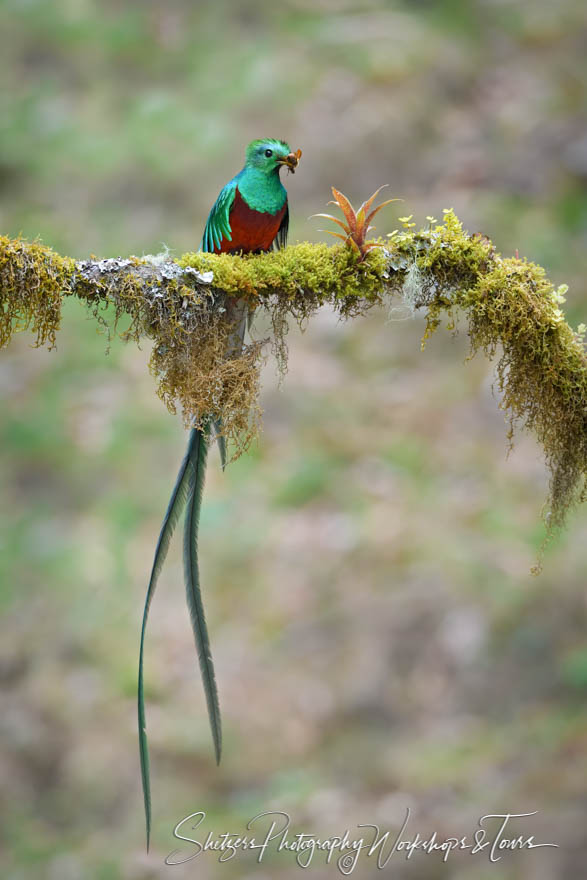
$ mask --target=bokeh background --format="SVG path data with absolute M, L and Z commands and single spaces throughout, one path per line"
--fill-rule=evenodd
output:
M 587 855 L 587 551 L 584 510 L 571 516 L 567 531 L 549 547 L 541 577 L 529 575 L 543 536 L 540 514 L 548 477 L 534 438 L 522 435 L 506 458 L 506 426 L 493 389 L 493 366 L 478 358 L 466 364 L 467 334 L 439 333 L 421 353 L 422 317 L 391 321 L 382 310 L 345 324 L 323 311 L 304 332 L 291 328 L 289 374 L 281 390 L 270 361 L 263 379 L 264 432 L 257 446 L 222 473 L 212 452 L 202 518 L 201 565 L 225 728 L 224 762 L 216 769 L 183 592 L 180 538 L 173 543 L 151 614 L 146 669 L 154 806 L 153 845 L 146 856 L 134 703 L 140 618 L 157 533 L 185 443 L 181 424 L 160 404 L 147 369 L 148 351 L 114 340 L 110 350 L 81 305 L 67 303 L 56 351 L 35 350 L 25 333 L 0 354 L 1 804 L 2 877 L 20 878 L 295 878 L 301 871 L 284 852 L 258 865 L 245 855 L 223 865 L 209 854 L 181 867 L 165 867 L 176 822 L 198 808 L 208 812 L 207 831 L 239 831 L 260 810 L 287 810 L 295 829 L 330 835 L 369 821 L 397 830 L 409 806 L 412 832 L 470 836 L 483 813 L 540 811 L 515 829 L 561 847 L 511 855 L 492 865 L 485 856 L 394 858 L 387 869 L 400 879 L 565 880 L 582 876 Z M 462 0 L 394 2 L 323 0 L 160 2 L 4 0 L 0 3 L 0 232 L 35 238 L 78 258 L 194 250 L 217 190 L 240 168 L 247 140 L 269 134 L 305 151 L 299 173 L 289 179 L 292 239 L 322 240 L 321 222 L 308 216 L 324 209 L 333 184 L 357 202 L 385 182 L 405 202 L 380 214 L 379 232 L 393 230 L 398 214 L 412 214 L 419 224 L 453 206 L 470 231 L 483 230 L 504 253 L 518 252 L 546 266 L 554 282 L 570 284 L 566 314 L 573 325 L 587 318 L 587 14 L 583 0 Z M 319 880 L 340 875 L 317 856 L 310 873 Z M 373 859 L 361 860 L 353 876 L 378 876 Z

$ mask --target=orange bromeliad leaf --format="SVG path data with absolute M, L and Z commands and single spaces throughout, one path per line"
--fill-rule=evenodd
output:
M 348 233 L 350 231 L 348 227 L 339 219 L 329 214 L 322 213 L 312 214 L 312 217 L 318 217 L 330 220 L 337 224 Z
M 366 212 L 368 211 L 379 192 L 383 188 L 388 185 L 384 185 L 375 191 L 371 197 L 362 203 L 357 213 L 357 224 L 359 228 L 363 228 L 363 226 L 367 225 L 366 216 Z
M 389 199 L 372 209 L 373 203 L 379 193 L 384 187 L 382 186 L 375 191 L 372 196 L 363 202 L 357 213 L 347 197 L 332 186 L 332 191 L 335 200 L 328 203 L 335 204 L 341 209 L 347 222 L 328 214 L 320 213 L 311 216 L 319 217 L 333 221 L 347 234 L 345 235 L 327 230 L 323 231 L 342 240 L 357 251 L 361 260 L 365 258 L 366 254 L 375 247 L 382 247 L 381 243 L 376 242 L 366 243 L 366 235 L 376 228 L 369 225 L 370 220 L 384 207 L 394 201 L 398 201 L 401 199 Z
M 349 240 L 349 235 L 343 235 L 339 233 L 329 230 L 321 230 L 326 233 L 339 238 L 346 242 L 347 241 Z
M 389 184 L 385 184 L 380 187 L 366 200 L 362 204 L 359 210 L 359 214 L 362 209 L 366 213 L 368 212 L 379 193 L 382 189 L 387 187 Z
M 366 217 L 366 223 L 369 223 L 372 218 L 384 207 L 393 202 L 402 200 L 398 198 L 393 198 L 384 201 L 379 205 L 372 210 Z
M 350 231 L 354 234 L 356 230 L 356 214 L 349 200 L 332 186 L 332 192 L 337 203 L 341 209 L 347 221 Z

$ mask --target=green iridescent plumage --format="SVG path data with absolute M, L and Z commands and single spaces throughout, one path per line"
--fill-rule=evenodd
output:
M 182 463 L 163 523 L 157 545 L 145 602 L 140 641 L 138 688 L 138 714 L 140 759 L 146 823 L 147 849 L 150 841 L 151 823 L 151 806 L 149 760 L 145 718 L 143 662 L 147 618 L 159 575 L 163 565 L 174 529 L 185 507 L 186 513 L 184 532 L 184 571 L 187 601 L 201 670 L 217 762 L 221 756 L 221 723 L 218 695 L 201 594 L 198 558 L 198 537 L 200 512 L 208 447 L 213 429 L 218 441 L 222 467 L 226 465 L 226 451 L 221 421 L 205 417 L 203 429 L 191 429 L 187 451 Z M 293 170 L 301 154 L 294 157 L 286 143 L 272 139 L 252 141 L 247 148 L 245 166 L 221 191 L 208 216 L 200 249 L 211 252 L 234 243 L 235 249 L 248 250 L 266 249 L 260 240 L 255 242 L 255 213 L 261 218 L 279 216 L 280 220 L 270 243 L 285 247 L 288 227 L 287 194 L 279 178 L 279 169 L 284 163 Z M 242 347 L 249 309 L 246 303 L 236 302 L 232 308 L 237 323 L 229 337 L 226 358 L 238 355 Z M 246 247 L 233 238 L 238 229 L 231 228 L 231 212 L 235 203 L 237 188 L 251 221 L 247 230 Z M 259 225 L 267 232 L 267 222 L 264 218 Z
M 211 252 L 221 248 L 223 240 L 233 242 L 230 218 L 230 212 L 233 207 L 237 188 L 244 201 L 252 210 L 265 214 L 275 214 L 283 207 L 287 200 L 287 192 L 279 177 L 279 169 L 291 152 L 289 145 L 283 141 L 274 139 L 257 139 L 247 146 L 245 166 L 222 189 L 210 212 L 204 231 L 200 249 Z M 284 239 L 279 246 L 286 245 Z
M 199 250 L 212 252 L 217 248 L 221 248 L 222 238 L 232 240 L 229 215 L 234 201 L 237 183 L 234 177 L 221 191 L 211 210 L 204 229 L 203 238 Z

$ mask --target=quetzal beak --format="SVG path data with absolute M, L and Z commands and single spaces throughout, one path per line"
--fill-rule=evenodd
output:
M 301 149 L 299 149 L 295 152 L 291 152 L 285 157 L 279 160 L 279 165 L 285 165 L 291 173 L 295 173 L 295 169 L 299 163 L 302 153 Z

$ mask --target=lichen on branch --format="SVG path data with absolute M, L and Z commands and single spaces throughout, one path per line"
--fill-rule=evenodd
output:
M 246 447 L 257 429 L 259 377 L 264 350 L 264 342 L 252 342 L 228 357 L 235 301 L 251 310 L 265 308 L 273 321 L 273 349 L 284 365 L 288 316 L 302 323 L 320 307 L 329 304 L 343 317 L 352 317 L 401 295 L 409 308 L 425 310 L 427 320 L 423 343 L 445 321 L 450 329 L 461 312 L 467 317 L 472 356 L 481 349 L 488 357 L 498 356 L 497 385 L 510 422 L 510 438 L 517 425 L 533 430 L 544 449 L 551 477 L 544 517 L 549 533 L 563 524 L 567 509 L 585 498 L 587 474 L 587 362 L 582 325 L 576 332 L 565 322 L 561 308 L 566 288 L 555 289 L 542 268 L 523 259 L 501 257 L 486 237 L 467 233 L 451 210 L 440 224 L 430 217 L 428 227 L 416 231 L 410 217 L 402 218 L 402 229 L 376 241 L 379 246 L 362 255 L 349 246 L 302 243 L 266 254 L 237 256 L 225 254 L 190 253 L 175 261 L 165 256 L 77 262 L 60 256 L 40 244 L 0 237 L 0 345 L 6 345 L 14 331 L 31 327 L 37 345 L 55 345 L 63 296 L 75 296 L 86 301 L 95 316 L 115 333 L 123 317 L 130 320 L 120 336 L 137 341 L 144 336 L 154 340 L 150 368 L 158 381 L 158 393 L 172 412 L 180 406 L 186 426 L 211 415 L 223 421 L 225 435 L 241 450 Z

